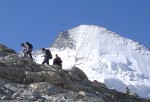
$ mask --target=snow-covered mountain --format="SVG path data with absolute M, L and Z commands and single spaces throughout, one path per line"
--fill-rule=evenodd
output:
M 84 71 L 90 80 L 97 80 L 106 84 L 108 88 L 113 88 L 119 91 L 124 92 L 127 85 L 132 93 L 136 93 L 142 97 L 150 97 L 150 53 L 148 49 L 137 42 L 131 40 L 123 37 L 113 32 L 99 26 L 86 25 L 82 25 L 77 27 L 76 27 L 67 31 L 63 32 L 60 33 L 57 38 L 53 44 L 50 48 L 54 58 L 56 53 L 62 58 L 63 62 L 63 68 L 66 69 L 71 68 L 74 66 L 78 67 Z M 34 55 L 34 59 L 37 63 L 41 63 L 43 59 L 41 56 L 41 52 L 40 51 L 36 51 Z M 52 64 L 52 60 L 51 59 L 50 64 Z

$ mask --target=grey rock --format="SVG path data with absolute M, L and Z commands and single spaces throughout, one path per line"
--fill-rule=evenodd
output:
M 26 100 L 37 101 L 41 96 L 38 92 L 32 91 L 34 92 L 30 91 L 25 91 L 21 93 L 20 92 L 19 98 L 20 96 L 20 99 Z
M 16 92 L 18 93 L 14 93 L 12 96 L 12 98 L 16 98 L 19 97 L 20 93 L 21 92 Z
M 43 98 L 41 98 L 36 101 L 38 102 L 45 102 L 47 101 Z

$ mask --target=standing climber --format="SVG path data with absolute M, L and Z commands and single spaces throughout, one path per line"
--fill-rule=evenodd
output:
M 44 59 L 42 63 L 44 66 L 45 62 L 48 66 L 49 64 L 49 59 L 52 59 L 52 55 L 50 50 L 48 49 L 42 48 L 42 51 L 44 55 L 43 54 Z
M 32 56 L 32 52 L 33 46 L 32 44 L 26 41 L 26 42 L 21 44 L 22 48 L 23 46 L 22 52 L 27 54 L 27 56 L 28 54 L 31 59 L 32 60 L 33 60 Z
M 62 69 L 62 61 L 60 57 L 56 54 L 55 55 L 55 59 L 53 61 L 53 65 L 59 65 Z

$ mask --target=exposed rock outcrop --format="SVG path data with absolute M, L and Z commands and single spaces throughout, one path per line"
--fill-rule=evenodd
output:
M 0 44 L 0 56 L 6 56 L 10 54 L 15 54 L 16 53 L 15 50 L 7 48 L 5 45 Z

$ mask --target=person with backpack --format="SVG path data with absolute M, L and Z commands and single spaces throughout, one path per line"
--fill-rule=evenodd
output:
M 23 48 L 22 52 L 26 53 L 28 55 L 30 55 L 28 56 L 32 59 L 30 60 L 33 60 L 32 55 L 32 51 L 33 47 L 32 44 L 26 41 L 26 42 L 21 44 L 21 45 Z
M 27 50 L 24 43 L 21 43 L 22 51 L 21 50 L 22 57 L 26 57 L 27 55 L 26 51 L 27 53 Z
M 50 50 L 48 49 L 42 48 L 42 51 L 44 55 L 43 54 L 44 59 L 42 63 L 44 66 L 45 62 L 48 66 L 49 64 L 49 59 L 52 59 L 52 55 Z
M 62 69 L 62 61 L 60 57 L 56 54 L 55 55 L 55 59 L 53 61 L 53 65 L 59 65 Z

